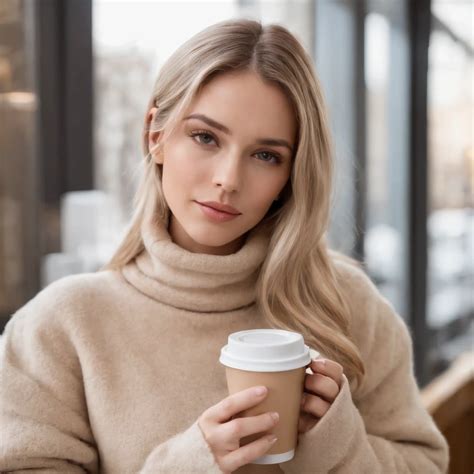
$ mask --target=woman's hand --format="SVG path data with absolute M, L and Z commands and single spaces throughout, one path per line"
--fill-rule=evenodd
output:
M 230 395 L 205 411 L 198 419 L 198 424 L 221 470 L 226 474 L 230 474 L 240 467 L 250 463 L 267 452 L 272 446 L 271 438 L 275 438 L 271 432 L 278 422 L 278 413 L 275 418 L 269 412 L 254 416 L 238 417 L 241 412 L 259 404 L 265 399 L 268 393 L 267 387 L 263 393 L 257 394 L 254 386 Z M 258 433 L 264 433 L 260 438 L 241 447 L 240 442 L 241 438 Z
M 343 367 L 338 363 L 328 359 L 313 359 L 309 366 L 314 374 L 306 374 L 305 378 L 304 389 L 298 426 L 298 433 L 304 433 L 308 431 L 317 424 L 320 419 L 324 416 L 339 393 L 342 383 Z

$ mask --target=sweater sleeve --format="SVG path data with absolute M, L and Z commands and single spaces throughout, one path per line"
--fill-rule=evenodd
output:
M 381 295 L 377 295 L 373 306 L 373 327 L 366 331 L 366 343 L 369 349 L 365 351 L 366 380 L 358 392 L 357 403 L 353 399 L 348 379 L 344 376 L 341 390 L 328 411 L 320 421 L 306 433 L 300 434 L 294 459 L 279 465 L 286 474 L 312 473 L 317 474 L 329 473 L 333 474 L 360 473 L 381 474 L 394 473 L 446 473 L 448 463 L 448 445 L 424 407 L 413 372 L 412 342 L 407 326 L 388 301 Z
M 67 334 L 61 328 L 54 310 L 49 312 L 50 318 L 45 318 L 44 306 L 48 306 L 48 291 L 39 294 L 14 314 L 6 326 L 0 346 L 0 472 L 66 472 L 71 473 L 98 472 L 98 456 L 88 419 L 79 361 Z
M 202 474 L 222 474 L 222 470 L 219 467 L 202 433 L 196 420 L 187 430 L 174 436 L 165 442 L 157 446 L 149 455 L 143 467 L 140 471 L 140 474 L 153 474 L 157 473 L 170 474 L 187 474 L 191 473 Z

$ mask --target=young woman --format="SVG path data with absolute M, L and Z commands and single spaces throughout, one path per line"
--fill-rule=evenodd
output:
M 445 473 L 448 465 L 448 446 L 422 404 L 413 371 L 412 344 L 407 326 L 355 261 L 329 249 L 325 238 L 329 220 L 333 158 L 326 108 L 311 59 L 294 36 L 283 27 L 242 19 L 215 23 L 184 43 L 165 63 L 157 79 L 146 114 L 143 137 L 144 173 L 135 198 L 135 210 L 127 235 L 108 265 L 98 272 L 68 276 L 49 285 L 15 313 L 6 327 L 1 357 L 0 471 L 136 473 L 197 473 L 264 472 L 297 474 L 312 473 Z M 322 355 L 307 368 L 295 458 L 279 465 L 249 464 L 272 447 L 266 434 L 241 448 L 241 437 L 267 431 L 279 422 L 268 413 L 243 419 L 238 413 L 261 402 L 267 393 L 256 395 L 254 387 L 229 396 L 219 354 L 230 333 L 251 328 L 280 328 L 302 333 L 307 344 Z

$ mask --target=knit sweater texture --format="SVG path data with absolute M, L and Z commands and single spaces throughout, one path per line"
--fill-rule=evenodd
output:
M 218 359 L 230 333 L 246 329 L 269 328 L 255 305 L 255 284 L 268 248 L 269 236 L 258 226 L 251 230 L 240 250 L 227 256 L 192 253 L 173 243 L 166 226 L 156 223 L 141 226 L 145 250 L 122 269 L 66 276 L 48 285 L 12 315 L 5 329 L 0 354 L 0 472 L 147 474 L 223 474 L 196 420 L 207 409 L 228 396 L 224 367 Z M 250 474 L 267 473 L 306 474 L 446 473 L 449 455 L 447 443 L 424 408 L 413 371 L 412 341 L 406 324 L 363 271 L 347 263 L 334 260 L 338 282 L 351 305 L 350 327 L 366 368 L 365 381 L 358 387 L 345 377 L 339 394 L 320 422 L 304 434 L 299 434 L 294 459 L 277 465 L 247 465 L 233 472 Z

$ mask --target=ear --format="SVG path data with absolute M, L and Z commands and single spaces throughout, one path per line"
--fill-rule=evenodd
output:
M 160 140 L 161 132 L 157 131 L 148 131 L 148 148 L 151 155 L 154 161 L 158 164 L 163 164 L 163 150 L 158 147 Z M 146 126 L 148 130 L 156 113 L 158 109 L 156 107 L 151 107 L 148 112 L 146 119 Z

